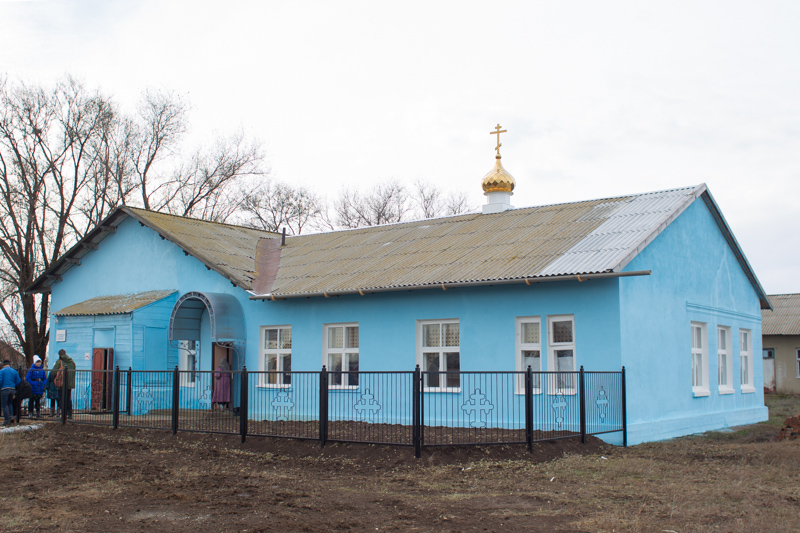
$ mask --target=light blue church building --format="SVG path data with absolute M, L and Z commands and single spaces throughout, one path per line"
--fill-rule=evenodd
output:
M 767 297 L 706 185 L 525 209 L 510 206 L 513 182 L 498 161 L 483 183 L 488 202 L 479 213 L 317 234 L 289 236 L 121 206 L 47 270 L 29 290 L 51 295 L 50 354 L 64 348 L 81 368 L 107 368 L 213 370 L 223 357 L 236 369 L 288 371 L 344 371 L 330 386 L 346 391 L 360 388 L 354 372 L 421 369 L 448 372 L 515 370 L 554 371 L 627 369 L 628 442 L 633 444 L 766 420 L 761 365 L 753 362 L 761 350 L 761 309 L 770 307 Z M 458 377 L 427 378 L 424 391 L 431 394 L 460 394 Z M 266 395 L 282 384 L 266 380 L 258 385 Z

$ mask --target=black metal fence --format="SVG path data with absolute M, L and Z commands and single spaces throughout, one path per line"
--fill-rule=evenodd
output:
M 412 446 L 419 457 L 422 447 L 506 444 L 525 444 L 531 449 L 534 442 L 570 438 L 621 432 L 623 445 L 627 444 L 624 367 L 619 371 L 537 372 L 530 370 L 519 372 L 424 372 L 418 367 L 412 372 L 328 372 L 324 366 L 321 371 L 262 372 L 236 371 L 153 371 L 115 370 L 111 371 L 75 370 L 73 389 L 69 377 L 60 389 L 61 399 L 71 399 L 71 412 L 66 401 L 59 401 L 62 422 L 113 426 L 240 435 L 243 443 L 247 435 L 254 436 L 316 440 L 324 446 L 327 441 Z

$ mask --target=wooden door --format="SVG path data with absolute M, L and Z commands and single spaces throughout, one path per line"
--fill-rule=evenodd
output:
M 97 410 L 102 409 L 104 386 L 104 376 L 105 364 L 106 350 L 102 348 L 93 348 L 92 367 L 91 394 L 91 410 Z
M 91 410 L 110 410 L 112 405 L 113 381 L 113 368 L 114 352 L 113 348 L 93 348 L 91 391 Z

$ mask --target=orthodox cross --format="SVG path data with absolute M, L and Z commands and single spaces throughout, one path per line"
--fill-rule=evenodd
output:
M 501 130 L 501 125 L 497 124 L 495 129 L 496 130 L 489 133 L 493 135 L 497 134 L 497 144 L 496 149 L 498 158 L 500 155 L 499 150 L 502 145 L 500 142 L 500 133 L 504 133 L 508 131 L 506 130 Z

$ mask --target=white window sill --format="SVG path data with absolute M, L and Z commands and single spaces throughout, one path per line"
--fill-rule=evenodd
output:
M 350 391 L 355 391 L 359 389 L 359 385 L 349 386 L 342 386 L 338 385 L 334 386 L 333 385 L 329 385 L 328 390 L 331 391 L 341 391 L 345 392 Z
M 751 386 L 746 385 L 742 386 L 741 391 L 744 394 L 748 394 L 755 393 L 756 389 Z
M 423 391 L 425 393 L 460 393 L 462 388 L 458 388 L 424 388 Z
M 291 388 L 291 384 L 257 384 L 258 388 L 269 389 L 287 389 Z
M 195 383 L 182 383 L 179 385 L 183 388 L 193 388 L 195 387 Z
M 718 394 L 723 395 L 734 394 L 735 390 L 731 387 L 720 387 L 718 390 Z
M 693 392 L 694 397 L 706 397 L 710 396 L 710 391 L 707 389 L 694 389 Z

